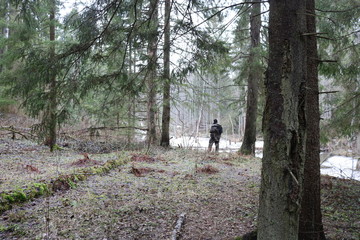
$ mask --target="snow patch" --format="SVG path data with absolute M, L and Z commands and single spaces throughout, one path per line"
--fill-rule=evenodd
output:
M 333 156 L 324 161 L 321 165 L 321 174 L 326 175 L 334 176 L 335 177 L 347 179 L 352 179 L 360 181 L 360 171 L 357 171 L 356 168 L 357 162 L 360 160 L 349 157 L 341 156 Z
M 342 178 L 348 179 L 352 179 L 360 181 L 360 171 L 356 170 L 357 161 L 360 161 L 354 158 L 341 156 L 333 156 L 324 161 L 321 165 L 321 174 L 326 175 Z M 205 137 L 200 137 L 196 139 L 195 137 L 184 136 L 177 138 L 171 138 L 170 145 L 174 147 L 179 147 L 196 149 L 203 150 L 207 150 L 209 138 Z M 240 149 L 242 142 L 238 141 L 238 142 L 231 141 L 225 138 L 220 139 L 220 152 L 234 152 Z M 264 143 L 263 141 L 256 141 L 255 146 L 256 150 L 255 155 L 257 157 L 262 158 L 263 154 L 262 150 Z

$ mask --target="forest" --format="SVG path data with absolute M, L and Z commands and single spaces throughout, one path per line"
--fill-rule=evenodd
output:
M 356 240 L 360 237 L 360 2 L 356 0 L 326 1 L 322 0 L 104 0 L 1 0 L 0 8 L 0 239 L 207 239 L 314 240 L 337 239 Z M 216 138 L 209 130 L 217 121 L 223 128 Z

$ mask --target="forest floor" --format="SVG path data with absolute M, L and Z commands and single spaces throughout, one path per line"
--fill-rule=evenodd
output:
M 112 170 L 106 174 L 92 175 L 85 180 L 72 185 L 70 189 L 63 189 L 46 196 L 42 196 L 15 206 L 0 215 L 0 239 L 155 239 L 170 239 L 181 214 L 186 214 L 182 225 L 180 239 L 233 239 L 255 229 L 260 181 L 261 159 L 243 156 L 232 153 L 211 154 L 200 151 L 181 149 L 166 150 L 152 149 L 148 152 L 115 152 L 85 155 L 80 152 L 68 148 L 51 153 L 45 148 L 28 141 L 0 139 L 0 193 L 21 188 L 25 185 L 44 181 L 66 174 L 75 173 L 81 169 L 94 165 L 101 165 L 110 160 L 126 155 L 130 160 L 125 164 Z M 325 232 L 328 239 L 360 239 L 360 182 L 352 180 L 345 180 L 322 175 L 322 207 Z

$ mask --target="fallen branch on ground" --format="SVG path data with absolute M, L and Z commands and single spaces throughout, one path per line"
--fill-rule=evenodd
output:
M 10 132 L 11 135 L 12 133 L 12 139 L 15 139 L 17 134 L 21 136 L 26 139 L 33 138 L 35 138 L 35 136 L 30 133 L 31 131 L 30 129 L 24 128 L 16 128 L 12 126 L 0 126 L 0 131 L 6 131 Z
M 176 240 L 178 239 L 180 234 L 181 228 L 185 220 L 186 213 L 182 213 L 179 217 L 179 219 L 177 221 L 175 228 L 174 228 L 171 240 Z

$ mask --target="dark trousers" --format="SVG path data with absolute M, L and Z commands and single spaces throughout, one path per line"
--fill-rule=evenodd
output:
M 215 142 L 215 152 L 218 152 L 219 150 L 219 139 L 218 141 L 214 140 L 216 139 L 210 138 L 209 142 L 208 151 L 211 152 L 212 148 L 212 146 Z

